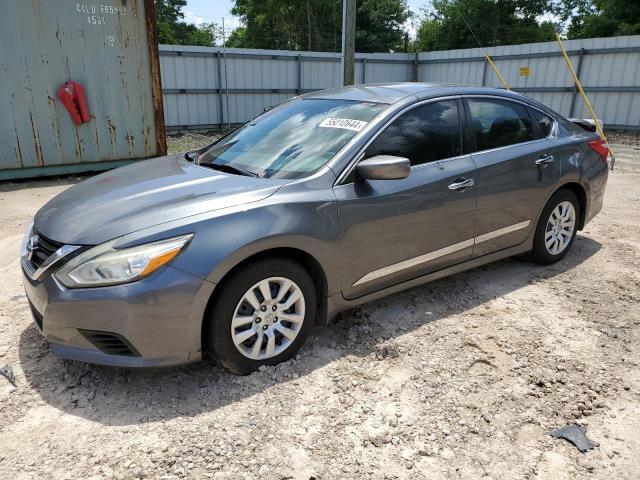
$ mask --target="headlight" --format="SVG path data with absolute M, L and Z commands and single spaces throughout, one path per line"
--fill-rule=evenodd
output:
M 112 285 L 131 282 L 146 277 L 175 258 L 187 245 L 194 235 L 191 234 L 124 249 L 114 249 L 113 246 L 117 240 L 100 245 L 89 250 L 71 260 L 55 273 L 55 277 L 64 285 L 70 288 Z
M 32 235 L 33 231 L 34 222 L 32 221 L 29 225 L 23 237 L 20 249 L 20 254 L 21 258 L 27 256 L 28 254 L 28 245 Z

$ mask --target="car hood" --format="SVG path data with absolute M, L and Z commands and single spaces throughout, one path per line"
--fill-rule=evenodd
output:
M 90 178 L 66 190 L 45 204 L 37 213 L 34 220 L 34 230 L 47 238 L 66 244 L 95 245 L 126 234 L 163 223 L 201 213 L 258 201 L 275 193 L 288 180 L 275 180 L 223 173 L 193 164 L 180 155 L 174 155 L 134 163 Z

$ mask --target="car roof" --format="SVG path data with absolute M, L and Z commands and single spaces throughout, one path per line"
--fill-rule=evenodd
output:
M 300 98 L 336 99 L 393 104 L 412 96 L 417 100 L 433 97 L 452 95 L 479 95 L 483 94 L 523 100 L 535 105 L 539 103 L 534 100 L 518 93 L 501 89 L 488 87 L 457 84 L 413 82 L 400 82 L 398 83 L 381 83 L 361 84 L 327 89 L 305 94 Z

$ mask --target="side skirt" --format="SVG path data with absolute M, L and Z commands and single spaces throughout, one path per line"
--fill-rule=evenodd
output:
M 398 292 L 419 286 L 432 281 L 436 280 L 506 258 L 531 251 L 533 240 L 533 233 L 527 240 L 519 245 L 502 250 L 469 260 L 416 278 L 360 297 L 352 300 L 348 300 L 344 298 L 341 292 L 328 297 L 327 300 L 327 311 L 326 322 L 328 323 L 339 313 L 343 311 L 387 296 Z

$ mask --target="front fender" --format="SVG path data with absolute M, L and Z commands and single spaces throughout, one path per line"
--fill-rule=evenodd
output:
M 327 280 L 328 293 L 339 292 L 337 238 L 339 233 L 338 224 L 337 203 L 333 197 L 325 195 L 313 195 L 308 192 L 287 196 L 287 199 L 271 197 L 263 201 L 226 210 L 182 219 L 138 232 L 116 247 L 124 247 L 193 232 L 194 236 L 186 250 L 170 263 L 173 267 L 217 284 L 232 268 L 253 255 L 275 248 L 292 248 L 302 251 L 314 258 L 323 269 Z
M 295 249 L 305 253 L 315 259 L 324 271 L 329 295 L 340 290 L 337 243 L 338 229 L 338 215 L 336 202 L 328 202 L 321 205 L 316 205 L 312 208 L 308 205 L 275 205 L 265 211 L 258 209 L 247 217 L 228 216 L 224 218 L 224 226 L 216 226 L 224 231 L 231 232 L 228 236 L 213 231 L 206 236 L 216 245 L 212 252 L 216 259 L 212 268 L 204 278 L 214 283 L 220 283 L 226 274 L 243 261 L 255 255 L 270 250 L 286 248 Z M 198 256 L 204 255 L 207 250 L 207 245 L 197 246 L 193 252 Z M 232 232 L 242 232 L 237 236 Z

